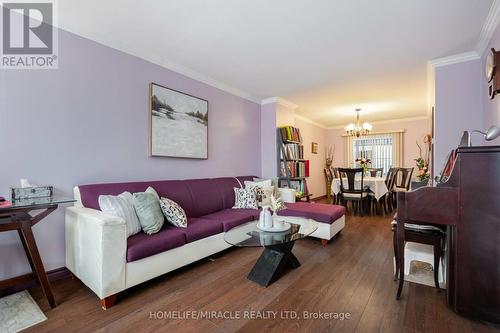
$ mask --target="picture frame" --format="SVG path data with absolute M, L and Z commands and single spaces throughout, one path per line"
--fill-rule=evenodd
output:
M 148 127 L 149 137 L 148 152 L 150 157 L 168 157 L 175 158 L 208 159 L 208 101 L 204 99 L 185 93 L 151 82 L 149 88 Z
M 311 148 L 311 152 L 314 154 L 317 154 L 318 152 L 318 143 L 312 142 Z

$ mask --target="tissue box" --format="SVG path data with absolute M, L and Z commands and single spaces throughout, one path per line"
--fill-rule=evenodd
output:
M 34 187 L 14 188 L 11 188 L 11 196 L 12 200 L 16 200 L 34 198 L 49 197 L 53 197 L 53 186 L 38 186 Z

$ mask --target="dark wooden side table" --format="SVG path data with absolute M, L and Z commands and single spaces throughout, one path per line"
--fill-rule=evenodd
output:
M 58 208 L 58 204 L 74 202 L 74 199 L 38 198 L 33 199 L 14 200 L 11 206 L 5 207 L 0 207 L 0 232 L 17 230 L 32 270 L 41 286 L 49 304 L 50 308 L 55 308 L 56 304 L 37 246 L 32 230 L 32 226 L 39 222 L 52 212 Z M 35 210 L 40 211 L 35 215 L 31 215 L 30 212 Z M 0 286 L 4 288 L 11 286 L 3 285 Z M 10 280 L 15 284 L 15 278 Z

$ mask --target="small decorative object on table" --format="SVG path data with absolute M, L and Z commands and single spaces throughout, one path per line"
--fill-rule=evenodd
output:
M 368 165 L 371 164 L 371 159 L 366 158 L 362 157 L 364 158 L 358 158 L 354 161 L 361 165 L 363 169 L 363 174 L 366 175 L 367 171 Z
M 267 206 L 263 206 L 259 218 L 259 223 L 258 225 L 259 229 L 264 230 L 271 229 L 273 226 L 273 221 L 271 213 L 269 209 L 271 207 Z
M 34 198 L 51 197 L 53 196 L 53 186 L 28 186 L 30 187 L 11 188 L 11 194 L 12 200 L 30 199 Z

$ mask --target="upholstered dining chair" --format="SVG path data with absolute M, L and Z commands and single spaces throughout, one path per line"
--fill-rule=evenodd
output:
M 354 211 L 359 211 L 361 216 L 363 216 L 364 205 L 366 206 L 367 201 L 368 197 L 368 191 L 364 187 L 364 175 L 363 168 L 337 168 L 340 176 L 340 199 L 342 204 L 346 207 L 348 202 L 350 201 L 353 207 Z M 356 186 L 356 177 L 358 174 L 360 177 L 360 182 L 358 186 Z

